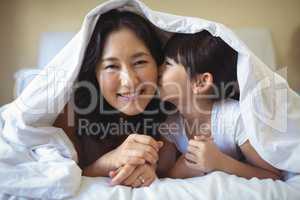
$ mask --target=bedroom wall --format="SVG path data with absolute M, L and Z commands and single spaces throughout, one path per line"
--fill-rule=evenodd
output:
M 14 84 L 13 75 L 16 70 L 26 68 L 35 67 L 37 63 L 38 47 L 39 37 L 42 32 L 51 31 L 77 31 L 80 27 L 84 15 L 92 8 L 104 1 L 98 0 L 53 0 L 49 1 L 45 0 L 1 0 L 0 5 L 0 70 L 0 106 L 12 100 L 13 96 L 13 88 Z M 162 1 L 152 0 L 143 0 L 147 5 L 154 9 L 181 15 L 187 15 L 200 17 L 221 22 L 233 28 L 244 27 L 266 27 L 270 29 L 273 35 L 276 54 L 279 67 L 288 66 L 288 81 L 293 89 L 300 91 L 300 54 L 300 0 L 251 0 L 198 0 L 180 1 L 166 0 Z

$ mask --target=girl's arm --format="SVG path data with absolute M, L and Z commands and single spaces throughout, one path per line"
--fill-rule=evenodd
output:
M 182 178 L 180 179 L 202 176 L 204 175 L 204 172 L 200 170 L 192 168 L 190 168 L 186 163 L 186 159 L 185 161 L 184 155 L 181 155 L 177 160 L 175 164 L 171 170 L 169 171 L 168 176 L 168 177 L 173 178 Z
M 245 175 L 242 177 L 249 178 L 255 177 L 260 178 L 271 178 L 275 180 L 281 178 L 281 172 L 276 168 L 271 165 L 261 158 L 250 143 L 248 139 L 245 143 L 240 146 L 242 152 L 246 159 L 247 164 L 244 164 L 249 166 L 247 171 L 245 171 L 249 173 L 245 173 L 243 169 L 241 172 Z M 236 165 L 237 168 L 240 165 Z M 236 167 L 232 167 L 233 169 Z
M 157 173 L 160 178 L 168 177 L 173 178 L 190 178 L 192 177 L 204 175 L 202 171 L 189 168 L 186 164 L 184 159 L 184 155 L 179 155 L 179 157 L 177 156 L 179 153 L 175 145 L 164 138 L 160 139 L 164 142 L 164 146 L 160 149 L 159 154 L 159 159 L 157 169 Z
M 193 140 L 190 140 L 188 149 L 189 151 L 186 156 L 187 160 L 189 160 L 187 164 L 189 167 L 203 170 L 205 172 L 218 171 L 222 171 L 242 177 L 249 179 L 255 177 L 262 179 L 266 178 L 270 178 L 276 180 L 281 178 L 279 170 L 278 170 L 270 165 L 259 156 L 248 141 L 244 143 L 241 147 L 241 149 L 246 158 L 248 163 L 244 163 L 234 159 L 231 157 L 221 152 L 215 144 L 211 140 L 201 139 L 197 139 Z
M 159 154 L 159 159 L 156 167 L 157 167 L 156 169 L 158 177 L 162 178 L 167 177 L 170 170 L 174 167 L 176 160 L 176 156 L 177 150 L 174 144 L 170 142 L 162 136 L 161 138 L 161 142 L 162 140 L 164 144 L 162 148 L 160 149 Z

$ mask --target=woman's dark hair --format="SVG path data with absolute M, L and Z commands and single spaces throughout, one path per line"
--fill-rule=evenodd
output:
M 225 42 L 219 37 L 215 37 L 211 35 L 208 31 L 205 30 L 194 34 L 187 34 L 177 33 L 172 36 L 168 41 L 165 47 L 165 56 L 170 58 L 183 65 L 191 78 L 194 78 L 196 75 L 207 72 L 211 73 L 213 77 L 213 82 L 217 89 L 219 95 L 219 99 L 231 97 L 237 94 L 234 94 L 234 87 L 237 80 L 237 59 L 238 55 L 236 51 L 233 49 Z
M 77 79 L 78 83 L 83 82 L 87 82 L 96 88 L 96 94 L 93 93 L 85 87 L 78 87 L 75 92 L 75 106 L 80 109 L 84 109 L 89 106 L 95 97 L 97 104 L 93 110 L 85 115 L 75 111 L 77 124 L 76 125 L 77 131 L 79 135 L 96 135 L 89 132 L 87 129 L 81 130 L 78 124 L 79 120 L 85 120 L 89 123 L 95 123 L 99 124 L 103 127 L 109 126 L 112 122 L 117 123 L 122 123 L 126 119 L 126 123 L 130 123 L 136 126 L 134 130 L 141 134 L 147 134 L 151 135 L 156 134 L 157 128 L 154 124 L 164 120 L 165 117 L 160 110 L 160 102 L 158 98 L 154 97 L 147 106 L 144 113 L 129 117 L 116 110 L 102 97 L 96 76 L 96 67 L 102 56 L 104 44 L 110 33 L 125 28 L 130 29 L 144 44 L 148 48 L 158 67 L 163 63 L 164 57 L 160 41 L 156 34 L 154 29 L 148 21 L 142 17 L 132 12 L 112 10 L 101 15 L 98 20 L 85 52 L 81 68 Z M 108 134 L 101 131 L 96 134 L 97 138 L 106 139 L 118 139 L 122 133 L 110 133 Z M 149 127 L 145 128 L 143 123 L 148 119 L 153 124 L 152 126 L 148 124 Z M 101 106 L 106 111 L 114 111 L 114 114 L 110 113 L 104 113 L 100 110 Z M 151 110 L 153 114 L 148 114 Z M 129 132 L 124 135 L 130 134 Z M 101 138 L 105 135 L 105 138 Z

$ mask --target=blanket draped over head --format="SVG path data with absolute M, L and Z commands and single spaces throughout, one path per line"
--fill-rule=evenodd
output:
M 113 0 L 105 3 L 90 11 L 86 16 L 80 30 L 74 37 L 27 87 L 19 97 L 8 105 L 1 114 L 2 125 L 0 135 L 0 191 L 9 194 L 39 198 L 61 198 L 73 195 L 80 185 L 81 177 L 81 170 L 77 165 L 77 154 L 71 142 L 65 134 L 63 130 L 52 126 L 56 118 L 70 98 L 72 91 L 72 87 L 78 75 L 84 53 L 98 18 L 103 13 L 116 8 L 127 10 L 140 14 L 156 26 L 162 32 L 194 33 L 204 30 L 209 31 L 212 35 L 220 37 L 234 49 L 238 52 L 237 74 L 240 93 L 240 108 L 246 132 L 250 142 L 262 158 L 274 166 L 282 170 L 292 172 L 300 172 L 300 98 L 288 85 L 287 81 L 259 60 L 230 29 L 219 23 L 197 18 L 177 16 L 152 10 L 137 0 Z

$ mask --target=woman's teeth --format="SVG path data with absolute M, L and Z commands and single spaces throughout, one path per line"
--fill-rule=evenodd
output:
M 138 91 L 140 92 L 130 93 L 118 93 L 118 96 L 127 101 L 135 100 L 143 91 Z

